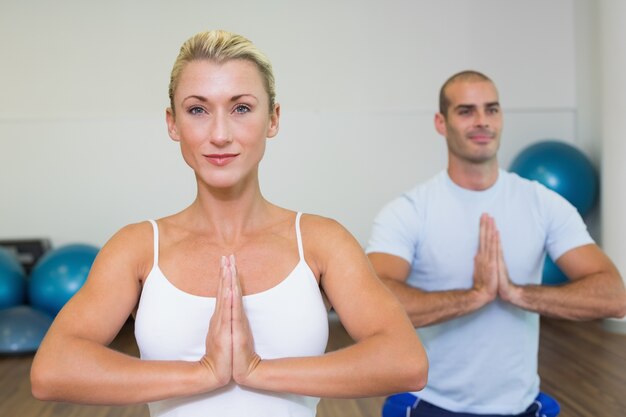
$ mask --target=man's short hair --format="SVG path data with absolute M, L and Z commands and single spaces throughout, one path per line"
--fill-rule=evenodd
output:
M 439 95 L 439 111 L 445 118 L 447 115 L 447 111 L 450 105 L 450 101 L 446 95 L 446 91 L 447 87 L 455 82 L 460 81 L 482 81 L 493 82 L 491 79 L 482 73 L 474 70 L 464 70 L 453 75 L 447 79 L 445 83 L 441 87 Z

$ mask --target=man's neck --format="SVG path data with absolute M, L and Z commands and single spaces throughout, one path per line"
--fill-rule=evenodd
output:
M 483 191 L 493 186 L 496 182 L 498 178 L 499 168 L 497 160 L 495 160 L 486 163 L 476 164 L 467 164 L 449 163 L 447 171 L 450 178 L 454 183 L 463 188 L 475 191 Z

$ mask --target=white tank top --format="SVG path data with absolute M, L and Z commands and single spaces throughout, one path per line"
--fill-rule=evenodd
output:
M 316 356 L 324 353 L 328 339 L 328 316 L 317 280 L 304 259 L 300 228 L 301 213 L 297 213 L 295 226 L 300 261 L 285 279 L 275 286 L 262 292 L 243 296 L 243 303 L 252 331 L 256 352 L 264 359 L 291 357 Z M 135 334 L 142 360 L 172 360 L 199 361 L 205 352 L 205 340 L 215 305 L 215 298 L 194 295 L 183 291 L 173 285 L 158 267 L 158 228 L 155 221 L 151 220 L 154 232 L 154 264 L 144 283 L 135 320 Z M 171 399 L 149 403 L 151 417 L 208 417 L 212 416 L 227 417 L 253 416 L 258 417 L 315 417 L 318 398 L 250 389 L 232 383 L 215 391 L 197 396 Z

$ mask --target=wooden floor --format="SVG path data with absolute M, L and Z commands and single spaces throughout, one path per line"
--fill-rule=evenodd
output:
M 542 389 L 557 398 L 562 408 L 561 417 L 626 417 L 626 335 L 605 332 L 599 322 L 577 323 L 542 318 L 542 328 L 539 360 Z M 112 407 L 79 406 L 61 403 L 44 403 L 33 399 L 30 393 L 29 372 L 32 356 L 0 357 L 0 417 L 148 417 L 146 406 Z M 318 410 L 318 417 L 379 417 L 384 398 L 377 397 L 357 400 L 321 400 Z M 127 324 L 114 343 L 112 347 L 135 355 L 137 351 L 132 334 L 132 324 Z M 333 350 L 351 343 L 351 339 L 336 320 L 331 320 L 331 336 L 328 349 Z

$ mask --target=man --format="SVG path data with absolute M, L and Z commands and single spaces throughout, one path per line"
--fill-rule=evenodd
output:
M 376 218 L 367 251 L 376 272 L 403 303 L 427 350 L 430 364 L 429 380 L 412 412 L 414 416 L 494 415 L 535 416 L 533 404 L 539 393 L 537 362 L 540 315 L 576 320 L 586 320 L 604 317 L 620 317 L 626 314 L 626 293 L 622 279 L 612 262 L 593 241 L 576 209 L 563 198 L 539 184 L 500 169 L 497 157 L 502 126 L 502 113 L 495 85 L 487 76 L 474 71 L 464 71 L 449 78 L 440 90 L 440 112 L 435 115 L 435 129 L 445 137 L 448 149 L 448 169 L 389 203 Z M 571 281 L 563 286 L 541 286 L 541 273 L 546 251 Z

